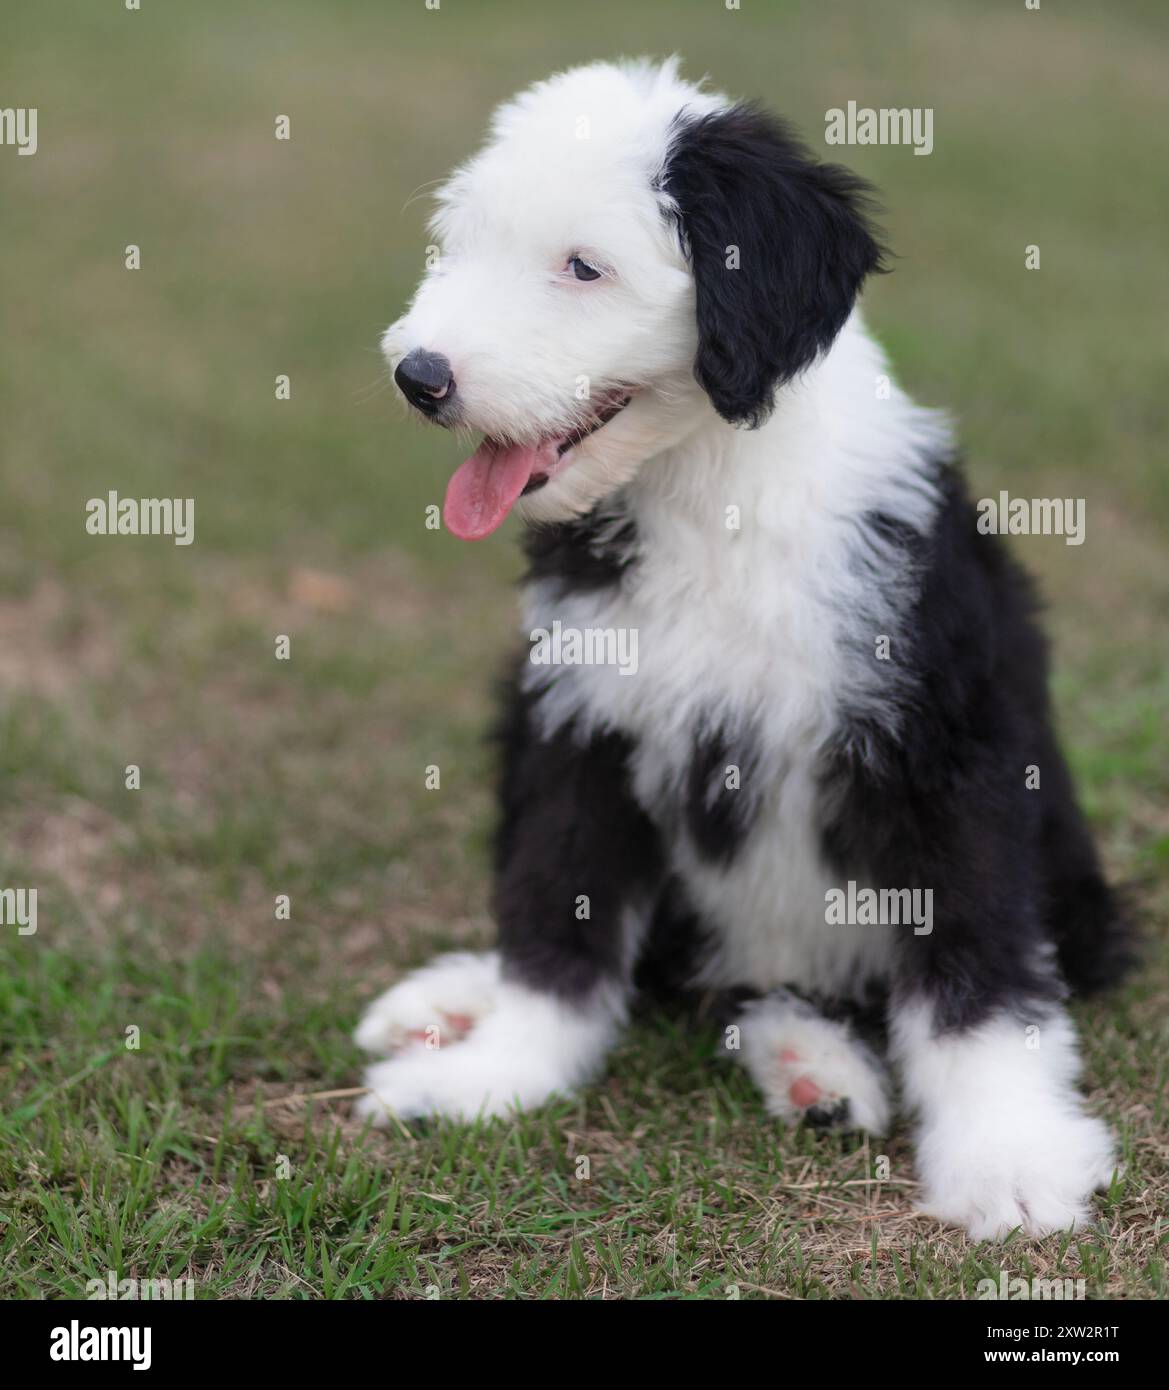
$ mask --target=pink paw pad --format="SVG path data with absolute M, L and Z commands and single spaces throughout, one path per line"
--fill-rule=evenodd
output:
M 823 1092 L 819 1085 L 809 1076 L 800 1076 L 789 1086 L 788 1095 L 792 1104 L 801 1108 L 811 1107 L 822 1100 Z M 784 1047 L 778 1054 L 780 1064 L 786 1068 L 798 1065 L 801 1060 L 799 1053 L 791 1047 Z
M 793 1104 L 802 1107 L 807 1107 L 815 1104 L 821 1100 L 823 1094 L 820 1088 L 814 1081 L 807 1077 L 800 1077 L 789 1087 L 789 1097 Z
M 441 1024 L 434 1024 L 422 1029 L 407 1030 L 406 1037 L 411 1040 L 437 1047 L 462 1039 L 471 1031 L 474 1025 L 474 1020 L 470 1015 L 458 1013 L 440 1014 Z

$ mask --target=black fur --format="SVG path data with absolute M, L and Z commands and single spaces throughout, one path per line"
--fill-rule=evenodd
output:
M 907 648 L 882 667 L 890 680 L 909 674 L 910 707 L 897 738 L 875 728 L 844 727 L 838 752 L 825 772 L 826 799 L 835 808 L 823 831 L 825 851 L 844 879 L 933 890 L 934 931 L 901 938 L 900 989 L 930 996 L 943 1027 L 972 1027 L 996 1008 L 1033 1006 L 1060 996 L 1066 984 L 1082 992 L 1115 982 L 1129 960 L 1128 935 L 1118 905 L 1102 875 L 1053 732 L 1047 692 L 1047 659 L 1031 584 L 995 537 L 977 534 L 974 510 L 956 473 L 945 474 L 946 499 L 928 538 L 901 527 L 895 534 L 920 574 L 921 588 L 908 628 Z M 1059 965 L 1045 958 L 1042 947 L 1049 940 L 1055 943 Z M 1028 789 L 1027 768 L 1039 769 L 1040 787 Z
M 525 536 L 524 545 L 529 564 L 527 580 L 552 580 L 564 591 L 592 591 L 616 583 L 635 558 L 637 545 L 636 524 L 630 519 L 603 520 L 595 513 L 580 520 L 534 529 Z
M 624 937 L 623 913 L 629 904 L 652 904 L 660 888 L 665 860 L 657 830 L 632 797 L 628 779 L 629 741 L 615 733 L 579 740 L 571 726 L 542 739 L 532 718 L 533 697 L 515 687 L 509 693 L 497 733 L 503 754 L 494 900 L 501 950 L 508 973 L 528 984 L 570 998 L 579 998 L 604 981 L 621 977 L 630 951 Z
M 685 822 L 688 833 L 696 848 L 707 859 L 729 864 L 744 840 L 753 822 L 756 799 L 752 777 L 756 762 L 750 737 L 743 734 L 734 739 L 724 730 L 702 731 L 695 736 L 685 792 Z M 728 768 L 733 765 L 739 769 L 739 786 L 727 788 Z
M 676 1009 L 680 1004 L 690 1007 L 695 1001 L 693 983 L 699 967 L 714 943 L 707 926 L 688 900 L 685 888 L 677 877 L 670 875 L 664 884 L 653 913 L 647 935 L 638 956 L 634 974 L 634 985 L 640 998 L 657 1009 Z M 714 1016 L 730 1020 L 734 1015 L 733 1008 L 714 1001 Z M 740 996 L 751 992 L 739 991 Z
M 903 935 L 893 990 L 930 998 L 942 1027 L 969 1028 L 1001 1007 L 1041 1008 L 1070 988 L 1082 993 L 1114 984 L 1132 960 L 1131 936 L 1116 897 L 1104 879 L 1053 731 L 1046 689 L 1047 661 L 1031 585 L 997 538 L 977 534 L 974 511 L 956 469 L 934 464 L 946 499 L 928 536 L 876 514 L 869 519 L 875 543 L 895 546 L 920 586 L 915 606 L 889 662 L 874 662 L 881 675 L 904 686 L 905 716 L 896 737 L 858 716 L 844 719 L 836 748 L 823 769 L 823 850 L 842 878 L 933 892 L 933 932 Z M 711 941 L 710 930 L 667 872 L 661 832 L 679 817 L 699 854 L 729 867 L 752 828 L 757 795 L 751 736 L 696 730 L 686 782 L 676 807 L 649 813 L 634 800 L 629 780 L 630 740 L 613 732 L 581 740 L 572 727 L 542 739 L 533 716 L 540 694 L 523 694 L 517 682 L 510 687 L 500 728 L 503 758 L 495 904 L 507 969 L 529 983 L 575 999 L 626 970 L 632 946 L 624 937 L 624 907 L 650 910 L 651 923 L 637 968 L 636 983 L 658 995 L 683 995 Z M 594 516 L 532 534 L 528 546 L 533 575 L 556 584 L 563 595 L 615 584 L 635 561 L 636 528 Z M 733 762 L 742 770 L 740 790 L 725 791 L 725 768 Z M 853 1014 L 831 999 L 814 1001 L 829 1018 Z M 1029 766 L 1040 769 L 1040 788 L 1027 788 Z M 590 900 L 587 919 L 577 916 L 580 895 Z
M 869 190 L 865 182 L 843 168 L 817 162 L 784 123 L 752 105 L 741 105 L 701 118 L 678 122 L 660 184 L 674 204 L 696 283 L 699 342 L 693 373 L 719 412 L 728 422 L 758 426 L 770 411 L 776 389 L 806 367 L 833 342 L 848 316 L 865 276 L 881 268 L 882 251 L 868 222 Z M 739 248 L 739 268 L 727 268 L 730 247 Z

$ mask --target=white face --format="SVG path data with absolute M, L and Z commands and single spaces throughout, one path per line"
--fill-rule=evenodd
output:
M 384 334 L 382 349 L 404 390 L 419 360 L 429 363 L 413 401 L 440 423 L 483 434 L 484 442 L 452 478 L 444 512 L 449 530 L 469 540 L 490 534 L 513 508 L 529 521 L 560 521 L 583 513 L 631 478 L 644 461 L 686 437 L 709 409 L 691 373 L 696 346 L 694 284 L 676 232 L 653 185 L 664 163 L 671 121 L 681 109 L 712 110 L 717 101 L 678 81 L 671 67 L 622 69 L 605 65 L 576 70 L 526 92 L 496 113 L 490 144 L 446 183 L 432 227 L 441 256 L 423 280 L 409 310 Z

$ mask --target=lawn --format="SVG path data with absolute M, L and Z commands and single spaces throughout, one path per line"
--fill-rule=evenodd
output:
M 204 0 L 197 6 L 8 2 L 0 58 L 0 105 L 39 108 L 38 153 L 0 152 L 0 886 L 38 889 L 37 933 L 0 935 L 0 1297 L 82 1296 L 87 1279 L 190 1277 L 198 1298 L 964 1298 L 997 1273 L 1086 1278 L 1089 1297 L 1166 1297 L 1169 780 L 1166 659 L 1169 379 L 1162 264 L 1169 213 L 1169 49 L 1155 5 L 832 4 L 595 0 L 586 8 L 527 0 L 323 3 Z M 1079 1007 L 1093 1106 L 1118 1127 L 1127 1166 L 1086 1235 L 980 1247 L 914 1213 L 911 1153 L 903 1132 L 878 1151 L 853 1137 L 823 1139 L 770 1122 L 744 1073 L 714 1061 L 714 1037 L 657 1018 L 640 1021 L 599 1082 L 574 1101 L 506 1123 L 364 1132 L 347 1115 L 362 1061 L 349 1036 L 365 1001 L 437 950 L 489 942 L 490 690 L 515 629 L 513 532 L 472 548 L 424 525 L 456 460 L 449 438 L 408 425 L 389 391 L 376 343 L 423 268 L 426 186 L 472 148 L 493 103 L 555 67 L 601 55 L 674 51 L 721 86 L 780 107 L 820 145 L 826 109 L 848 104 L 934 107 L 934 154 L 873 147 L 831 151 L 881 186 L 896 269 L 867 295 L 868 315 L 911 392 L 957 417 L 976 493 L 1084 497 L 1088 540 L 1016 539 L 1049 599 L 1060 725 L 1111 871 L 1131 885 L 1149 936 L 1147 966 L 1120 995 Z M 86 534 L 85 501 L 108 494 L 196 498 L 195 543 Z M 425 790 L 427 765 L 442 767 L 442 791 Z

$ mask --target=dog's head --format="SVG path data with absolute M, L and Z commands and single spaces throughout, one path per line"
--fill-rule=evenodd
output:
M 560 521 L 584 513 L 632 478 L 643 462 L 686 438 L 714 411 L 731 423 L 757 427 L 771 410 L 776 392 L 825 350 L 845 323 L 865 275 L 878 267 L 881 253 L 865 220 L 865 186 L 846 171 L 816 162 L 779 121 L 681 81 L 672 63 L 591 64 L 538 84 L 497 110 L 486 147 L 445 183 L 432 224 L 438 251 L 407 313 L 385 332 L 382 348 L 411 407 L 438 424 L 483 433 L 483 441 L 448 484 L 444 514 L 449 530 L 467 540 L 490 535 L 514 506 L 528 521 Z

